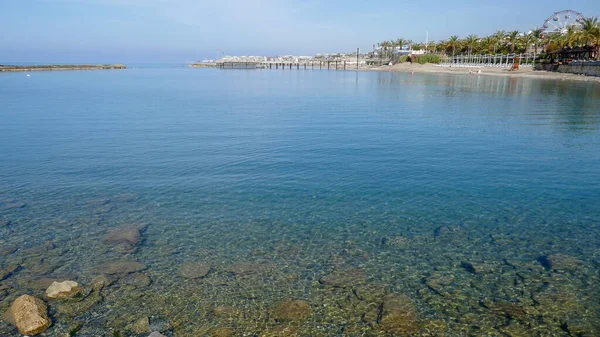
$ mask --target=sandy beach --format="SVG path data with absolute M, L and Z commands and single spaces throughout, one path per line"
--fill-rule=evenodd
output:
M 596 77 L 572 74 L 543 71 L 535 71 L 530 67 L 522 67 L 517 71 L 509 72 L 507 68 L 484 68 L 443 67 L 430 64 L 420 65 L 422 64 L 401 63 L 390 66 L 381 66 L 369 69 L 367 70 L 381 71 L 425 73 L 444 74 L 463 74 L 469 76 L 501 76 L 523 78 L 533 78 L 559 80 L 570 80 L 594 82 L 600 83 L 600 77 Z M 470 74 L 469 71 L 476 72 L 481 69 L 481 74 Z

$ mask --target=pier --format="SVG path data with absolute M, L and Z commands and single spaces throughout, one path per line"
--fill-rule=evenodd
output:
M 290 62 L 271 61 L 257 62 L 238 62 L 234 61 L 228 62 L 216 62 L 216 68 L 223 69 L 268 69 L 283 70 L 287 69 L 289 70 L 293 69 L 297 70 L 318 69 L 341 70 L 346 70 L 357 69 L 365 65 L 365 62 L 330 60 L 321 60 L 317 61 L 311 60 L 312 61 Z

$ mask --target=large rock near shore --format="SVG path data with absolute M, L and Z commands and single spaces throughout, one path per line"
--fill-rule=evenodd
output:
M 52 323 L 47 314 L 47 307 L 42 300 L 29 295 L 22 295 L 14 301 L 6 314 L 6 320 L 16 326 L 20 334 L 27 335 L 36 335 L 41 333 L 47 329 Z
M 57 282 L 55 281 L 50 285 L 46 291 L 46 296 L 51 299 L 66 298 L 71 297 L 81 291 L 81 288 L 78 283 L 73 281 L 69 281 Z

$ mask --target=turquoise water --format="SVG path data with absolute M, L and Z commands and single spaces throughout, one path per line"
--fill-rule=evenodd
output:
M 397 74 L 378 72 L 240 70 L 139 68 L 120 71 L 39 72 L 0 75 L 0 269 L 21 265 L 0 282 L 0 311 L 6 310 L 17 296 L 27 293 L 45 299 L 54 324 L 42 335 L 59 336 L 79 326 L 78 336 L 148 336 L 131 323 L 148 318 L 150 329 L 177 336 L 600 336 L 600 255 L 600 84 L 479 76 Z M 75 280 L 89 290 L 72 300 L 46 300 L 44 290 L 52 280 Z M 107 272 L 106 261 L 139 261 L 142 270 L 110 272 L 110 285 L 101 290 L 91 290 L 95 277 Z M 127 249 L 103 240 L 109 230 L 135 226 L 142 236 Z M 203 262 L 210 270 L 201 277 L 185 277 L 182 268 L 191 262 Z M 18 336 L 14 326 L 1 322 L 0 336 Z M 295 311 L 285 305 L 297 300 Z

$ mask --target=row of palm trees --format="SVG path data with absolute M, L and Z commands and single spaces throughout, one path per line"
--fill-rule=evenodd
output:
M 454 35 L 445 40 L 430 43 L 426 45 L 422 43 L 415 43 L 410 40 L 400 38 L 392 41 L 384 41 L 378 44 L 384 57 L 388 57 L 396 48 L 408 46 L 413 50 L 422 50 L 427 49 L 428 52 L 450 55 L 467 54 L 503 54 L 533 52 L 537 53 L 541 51 L 549 52 L 567 47 L 590 46 L 596 49 L 596 58 L 598 58 L 598 50 L 600 46 L 600 24 L 597 17 L 593 18 L 587 18 L 579 23 L 579 26 L 569 26 L 564 34 L 558 33 L 544 33 L 544 29 L 536 28 L 524 34 L 518 31 L 498 31 L 490 36 L 482 37 L 475 35 L 470 35 L 464 38 Z

